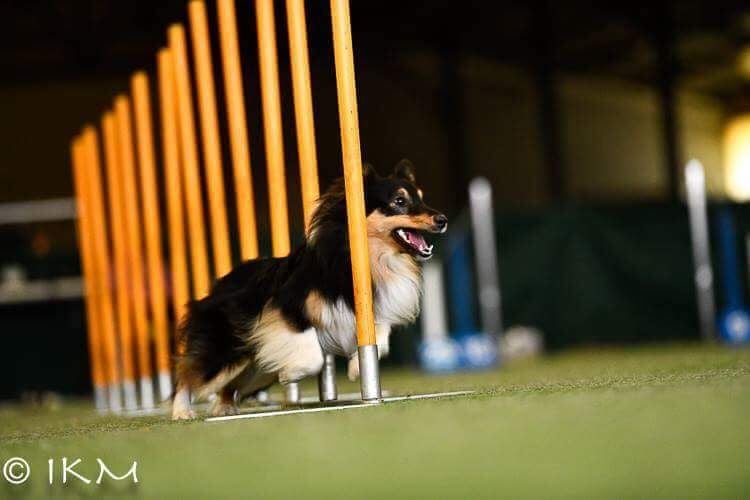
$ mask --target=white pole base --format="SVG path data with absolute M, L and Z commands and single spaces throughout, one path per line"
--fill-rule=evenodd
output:
M 158 376 L 159 396 L 159 401 L 161 402 L 166 401 L 170 399 L 172 394 L 172 381 L 170 372 L 166 371 L 167 372 L 160 372 Z
M 150 377 L 143 377 L 140 379 L 141 407 L 144 409 L 149 409 L 154 407 L 154 399 L 153 382 Z
M 123 386 L 124 402 L 125 410 L 130 411 L 136 410 L 138 408 L 136 386 L 133 381 L 124 381 Z
M 115 383 L 108 386 L 109 411 L 113 413 L 120 413 L 122 409 L 121 389 L 120 384 Z
M 257 402 L 262 403 L 266 403 L 270 401 L 270 395 L 268 391 L 266 390 L 261 390 L 257 392 L 255 397 Z
M 300 391 L 299 386 L 297 382 L 289 382 L 285 387 L 285 402 L 288 404 L 300 404 Z
M 95 408 L 99 413 L 104 413 L 108 410 L 107 393 L 107 386 L 95 386 L 93 394 L 94 398 Z

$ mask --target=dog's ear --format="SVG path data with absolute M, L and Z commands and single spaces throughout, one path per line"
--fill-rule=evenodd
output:
M 393 177 L 403 179 L 408 181 L 412 183 L 416 183 L 415 169 L 413 164 L 407 159 L 403 159 L 398 162 L 394 168 Z
M 375 180 L 380 179 L 380 176 L 372 164 L 366 162 L 362 164 L 363 176 L 365 180 Z

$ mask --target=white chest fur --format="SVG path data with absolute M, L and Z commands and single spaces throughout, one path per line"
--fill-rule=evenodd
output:
M 421 279 L 419 270 L 410 258 L 403 254 L 385 254 L 379 258 L 377 265 L 373 270 L 373 278 L 375 285 L 374 310 L 377 323 L 392 325 L 402 325 L 414 322 L 419 314 L 421 293 Z
M 386 254 L 379 257 L 373 264 L 373 283 L 375 287 L 374 310 L 376 324 L 387 326 L 402 325 L 414 322 L 419 314 L 421 293 L 421 281 L 419 270 L 407 256 L 400 254 Z M 318 337 L 324 351 L 349 357 L 357 351 L 354 313 L 342 298 L 334 302 L 325 302 L 321 309 Z

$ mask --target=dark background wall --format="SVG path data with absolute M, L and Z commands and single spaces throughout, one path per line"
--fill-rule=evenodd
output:
M 363 148 L 366 158 L 382 168 L 407 155 L 431 174 L 423 179 L 439 203 L 457 209 L 463 198 L 453 188 L 478 172 L 492 176 L 506 206 L 540 205 L 552 199 L 663 199 L 678 190 L 677 167 L 666 162 L 691 154 L 690 129 L 716 135 L 719 125 L 694 124 L 690 112 L 713 113 L 714 122 L 731 113 L 746 83 L 740 59 L 750 34 L 744 2 L 721 1 L 639 2 L 609 2 L 599 5 L 581 1 L 545 2 L 438 2 L 353 2 L 352 11 L 356 49 Z M 66 143 L 84 121 L 93 121 L 116 93 L 127 88 L 129 75 L 137 68 L 153 69 L 155 50 L 164 44 L 168 23 L 186 20 L 185 2 L 180 0 L 119 2 L 90 0 L 50 1 L 0 2 L 0 148 L 2 152 L 0 200 L 18 200 L 71 194 Z M 335 92 L 327 1 L 307 2 L 318 140 L 324 179 L 339 173 Z M 249 2 L 237 2 L 255 166 L 263 166 L 254 24 Z M 296 171 L 283 1 L 276 4 L 289 171 Z M 707 167 L 720 176 L 716 147 Z M 216 30 L 213 3 L 208 1 L 212 30 Z M 634 178 L 630 183 L 616 180 L 618 176 Z M 296 187 L 295 175 L 290 175 L 291 189 Z M 263 168 L 256 168 L 261 186 Z M 218 52 L 214 59 L 218 77 Z

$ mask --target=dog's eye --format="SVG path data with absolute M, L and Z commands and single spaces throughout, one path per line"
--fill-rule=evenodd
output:
M 398 197 L 394 199 L 394 204 L 400 207 L 406 206 L 407 203 L 405 198 L 403 197 Z

